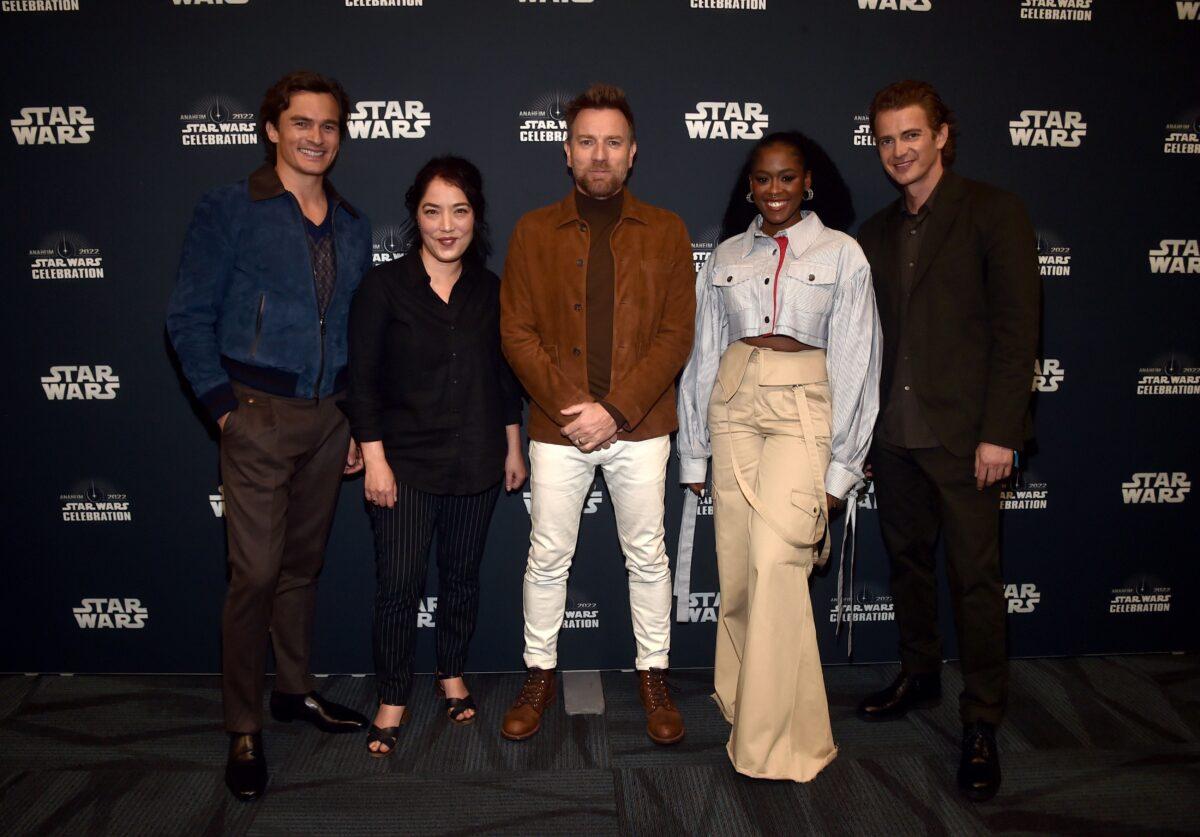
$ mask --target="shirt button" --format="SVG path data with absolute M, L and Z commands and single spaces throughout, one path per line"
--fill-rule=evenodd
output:
M 810 282 L 814 282 L 815 280 L 815 274 L 809 274 L 808 277 L 808 281 Z
M 733 276 L 731 275 L 727 277 L 727 282 L 731 283 L 733 280 Z
M 905 385 L 903 389 L 905 390 L 903 391 L 911 391 L 911 387 L 907 385 Z
M 769 284 L 770 282 L 770 278 L 768 277 L 764 279 L 764 284 Z
M 582 309 L 582 305 L 578 303 L 577 303 L 575 304 L 574 305 L 574 310 L 579 311 L 583 310 Z
M 577 259 L 576 261 L 576 265 L 581 267 L 584 263 L 583 259 Z
M 917 231 L 915 228 L 913 230 L 912 228 L 909 232 L 910 235 L 915 235 Z
M 908 264 L 908 267 L 915 267 L 915 262 L 910 261 Z
M 572 354 L 575 356 L 580 356 L 582 353 L 580 348 L 575 346 L 572 350 Z
M 763 318 L 765 323 L 769 323 L 771 317 L 767 316 Z
M 453 379 L 451 383 L 456 385 L 458 383 L 457 379 Z
M 775 255 L 777 254 L 777 250 L 772 248 L 771 255 Z

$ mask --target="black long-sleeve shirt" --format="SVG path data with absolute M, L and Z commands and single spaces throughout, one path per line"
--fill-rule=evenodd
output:
M 349 324 L 350 388 L 343 406 L 358 442 L 383 441 L 386 457 L 397 480 L 432 494 L 473 494 L 487 489 L 502 478 L 507 445 L 505 426 L 521 423 L 521 390 L 501 353 L 499 330 L 499 278 L 484 267 L 467 262 L 446 303 L 433 290 L 419 254 L 414 254 L 375 267 L 365 276 L 352 302 Z

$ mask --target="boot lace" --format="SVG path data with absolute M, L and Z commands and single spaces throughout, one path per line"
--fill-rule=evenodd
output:
M 651 670 L 646 674 L 643 684 L 646 707 L 651 712 L 661 708 L 673 710 L 674 706 L 669 693 L 665 672 L 661 671 Z

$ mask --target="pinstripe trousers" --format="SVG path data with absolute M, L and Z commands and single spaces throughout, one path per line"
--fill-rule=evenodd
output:
M 442 675 L 461 676 L 475 627 L 479 603 L 479 570 L 490 520 L 500 491 L 500 483 L 480 493 L 468 495 L 431 494 L 397 481 L 398 498 L 394 508 L 369 505 L 375 542 L 377 578 L 373 636 L 375 664 L 380 702 L 392 705 L 406 705 L 411 687 L 419 601 L 424 595 L 428 554 L 433 534 L 437 535 L 438 597 L 435 620 L 437 668 Z

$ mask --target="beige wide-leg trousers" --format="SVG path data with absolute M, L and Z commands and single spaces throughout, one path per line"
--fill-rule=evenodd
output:
M 836 757 L 808 584 L 814 562 L 824 562 L 829 550 L 824 475 L 830 456 L 830 395 L 824 351 L 788 352 L 756 349 L 738 340 L 722 356 L 708 416 L 712 447 L 714 513 L 721 599 L 715 662 L 715 699 L 733 728 L 726 748 L 736 771 L 754 777 L 808 782 Z

